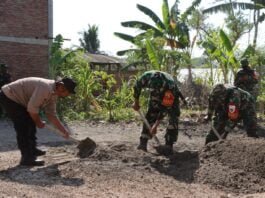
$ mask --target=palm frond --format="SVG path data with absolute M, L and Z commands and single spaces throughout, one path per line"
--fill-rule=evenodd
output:
M 167 0 L 163 0 L 162 11 L 163 20 L 164 24 L 166 30 L 169 31 L 170 27 L 170 13 L 169 9 L 168 2 Z
M 157 15 L 150 9 L 144 6 L 137 4 L 137 8 L 145 14 L 149 16 L 154 22 L 159 29 L 164 30 L 165 28 L 165 27 L 163 23 Z
M 137 28 L 144 31 L 151 30 L 149 29 L 153 30 L 155 35 L 161 35 L 161 36 L 163 35 L 161 31 L 160 31 L 155 27 L 146 23 L 138 21 L 126 21 L 128 22 L 124 22 L 120 23 L 122 24 L 122 26 L 126 27 Z
M 130 35 L 124 34 L 125 33 L 114 32 L 114 35 L 122 39 L 132 43 L 134 44 L 134 37 Z
M 192 3 L 192 5 L 186 9 L 186 10 L 181 16 L 181 17 L 183 20 L 186 19 L 190 14 L 191 16 L 191 14 L 201 2 L 201 0 L 194 0 Z
M 122 50 L 117 52 L 116 54 L 119 56 L 122 56 L 129 52 L 141 51 L 138 49 L 125 49 L 127 50 Z
M 246 57 L 248 56 L 256 54 L 255 53 L 255 48 L 251 45 L 249 45 L 243 53 L 241 57 L 241 58 Z
M 243 9 L 241 10 L 250 9 L 255 9 L 256 6 L 252 3 L 245 3 L 234 2 L 230 3 L 227 3 L 219 4 L 209 8 L 202 10 L 203 14 L 211 14 L 221 12 L 230 12 L 228 11 L 232 9 L 230 8 L 239 9 Z

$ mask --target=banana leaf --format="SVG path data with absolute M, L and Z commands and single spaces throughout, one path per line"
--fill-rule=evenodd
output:
M 221 29 L 219 32 L 220 37 L 224 46 L 229 52 L 233 50 L 233 48 L 230 40 L 224 31 Z
M 157 52 L 154 48 L 150 40 L 148 38 L 146 41 L 146 47 L 148 56 L 150 61 L 152 65 L 154 70 L 161 70 L 160 62 L 159 61 L 158 54 L 155 52 Z
M 141 5 L 137 4 L 137 8 L 145 14 L 149 16 L 154 22 L 160 30 L 164 30 L 165 28 L 164 24 L 163 23 L 160 19 L 153 11 L 148 8 Z
M 128 21 L 126 22 L 122 22 L 121 25 L 125 27 L 137 28 L 141 30 L 146 31 L 150 29 L 153 30 L 155 35 L 158 36 L 163 36 L 163 33 L 160 31 L 155 27 L 146 23 L 138 21 Z
M 228 12 L 232 9 L 230 8 L 239 9 L 243 9 L 241 10 L 250 9 L 255 9 L 255 5 L 252 3 L 241 3 L 234 2 L 230 3 L 225 3 L 219 4 L 203 10 L 203 14 L 211 14 L 221 12 Z
M 114 32 L 114 35 L 120 38 L 129 42 L 134 43 L 134 38 L 136 38 L 130 35 L 124 34 L 125 33 Z
M 163 0 L 162 11 L 163 19 L 165 28 L 168 32 L 170 29 L 170 13 L 169 9 L 168 2 L 167 0 Z

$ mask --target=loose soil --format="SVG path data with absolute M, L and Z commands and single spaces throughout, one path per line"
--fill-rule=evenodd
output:
M 245 137 L 245 132 L 238 128 L 228 135 L 227 140 L 215 142 L 204 146 L 205 136 L 210 127 L 210 124 L 203 124 L 198 120 L 190 118 L 184 118 L 180 120 L 178 141 L 174 146 L 174 154 L 170 156 L 160 156 L 152 146 L 153 142 L 149 142 L 147 153 L 136 149 L 138 144 L 141 127 L 141 122 L 119 123 L 93 122 L 78 122 L 70 123 L 74 138 L 82 140 L 88 137 L 94 140 L 98 146 L 89 155 L 81 157 L 77 155 L 78 151 L 77 144 L 66 140 L 45 129 L 38 130 L 38 147 L 47 151 L 46 155 L 39 158 L 45 160 L 45 167 L 26 167 L 18 166 L 20 155 L 16 145 L 15 134 L 10 122 L 4 120 L 0 121 L 0 197 L 78 197 L 119 197 L 124 198 L 135 197 L 194 198 L 217 198 L 243 197 L 247 198 L 265 197 L 265 143 L 264 138 L 256 139 Z M 165 142 L 163 137 L 165 127 L 161 126 L 157 135 L 161 142 Z M 260 121 L 259 135 L 265 136 L 265 123 Z

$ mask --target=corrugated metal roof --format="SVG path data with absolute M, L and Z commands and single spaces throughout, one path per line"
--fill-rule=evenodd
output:
M 85 53 L 85 58 L 87 58 L 88 59 L 90 63 L 94 63 L 107 64 L 123 64 L 124 62 L 124 60 L 120 59 L 119 58 L 106 55 L 99 54 L 95 54 Z

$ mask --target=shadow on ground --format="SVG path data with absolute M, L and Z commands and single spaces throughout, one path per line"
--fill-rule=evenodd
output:
M 61 184 L 59 185 L 72 186 L 80 186 L 84 184 L 84 183 L 83 179 L 79 178 L 75 178 L 63 177 L 60 172 L 58 167 L 63 164 L 56 164 L 52 165 L 35 169 L 28 168 L 30 167 L 18 166 L 12 167 L 8 169 L 0 171 L 0 179 L 3 180 L 29 185 L 46 186 L 51 186 Z M 68 162 L 64 162 L 64 164 L 66 163 Z
M 163 174 L 174 177 L 176 180 L 184 182 L 191 183 L 194 181 L 194 175 L 196 171 L 199 167 L 199 156 L 198 151 L 184 151 L 180 152 L 177 152 L 172 155 L 171 155 L 166 158 L 162 159 L 158 159 L 154 161 L 151 162 L 151 165 L 154 169 Z

